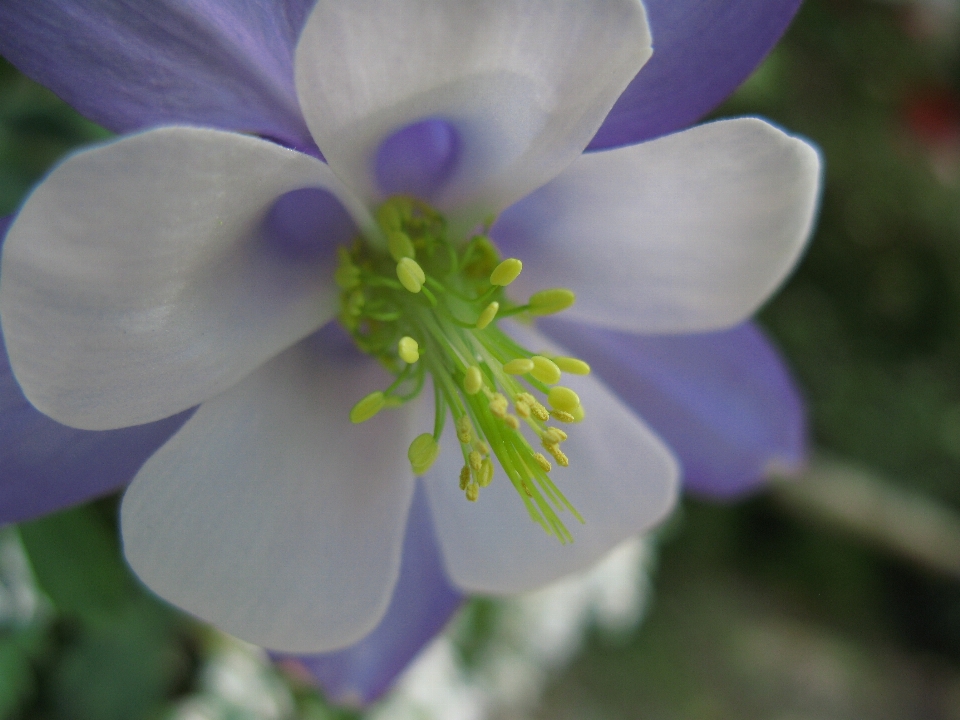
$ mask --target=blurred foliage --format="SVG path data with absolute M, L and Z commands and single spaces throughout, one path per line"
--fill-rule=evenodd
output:
M 864 464 L 960 513 L 960 16 L 919 3 L 895 5 L 867 0 L 808 0 L 782 43 L 716 116 L 761 115 L 819 144 L 825 159 L 825 186 L 817 235 L 796 275 L 760 315 L 792 363 L 810 404 L 814 444 Z M 770 493 L 738 506 L 719 507 L 689 501 L 666 534 L 654 608 L 639 632 L 615 641 L 598 634 L 544 700 L 543 717 L 696 719 L 803 718 L 960 718 L 960 582 L 925 571 L 819 521 L 789 513 Z M 0 541 L 0 717 L 52 720 L 126 720 L 172 717 L 177 704 L 216 684 L 211 657 L 234 663 L 238 657 L 194 623 L 146 594 L 122 563 L 117 542 L 115 501 L 110 499 L 22 525 L 19 531 L 40 591 L 32 611 L 19 615 L 3 603 L 4 546 Z M 72 148 L 109 137 L 106 132 L 75 114 L 54 96 L 0 61 L 0 215 L 11 212 L 51 164 Z M 316 719 L 354 716 L 328 707 L 307 685 L 285 679 L 297 716 Z M 466 662 L 476 655 L 497 606 L 478 601 L 466 619 L 477 627 L 460 648 Z M 255 717 L 233 705 L 207 706 L 199 717 Z M 259 678 L 271 688 L 280 674 Z

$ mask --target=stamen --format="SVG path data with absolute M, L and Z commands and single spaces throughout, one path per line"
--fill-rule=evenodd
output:
M 419 346 L 416 340 L 408 336 L 404 336 L 398 343 L 398 354 L 402 360 L 409 364 L 416 363 L 419 359 Z
M 479 392 L 483 384 L 481 370 L 476 366 L 471 366 L 466 370 L 463 384 L 465 392 L 469 395 L 474 395 Z
M 591 370 L 590 366 L 585 362 L 576 358 L 568 357 L 553 357 L 553 361 L 561 371 L 571 374 L 578 375 L 586 375 L 590 374 Z
M 550 385 L 557 383 L 561 377 L 561 373 L 560 369 L 554 362 L 547 358 L 542 356 L 537 355 L 530 358 L 534 366 L 530 373 L 534 378 L 545 384 Z
M 542 440 L 545 446 L 548 445 L 555 445 L 565 441 L 568 436 L 563 430 L 553 427 L 547 427 L 542 436 Z
M 479 472 L 481 468 L 482 456 L 478 451 L 474 450 L 475 451 L 471 451 L 468 457 L 470 467 L 475 473 Z
M 490 276 L 490 284 L 497 286 L 508 286 L 518 277 L 522 270 L 522 262 L 515 258 L 510 258 L 501 262 L 493 271 Z
M 559 410 L 567 412 L 572 414 L 576 408 L 580 406 L 580 401 L 578 395 L 572 390 L 566 387 L 560 386 L 555 386 L 548 392 L 548 401 L 553 408 Z
M 418 436 L 411 444 L 408 450 L 408 456 L 414 475 L 422 475 L 426 473 L 435 461 L 438 456 L 440 449 L 440 445 L 432 435 L 427 432 Z
M 503 366 L 504 373 L 505 372 L 512 375 L 523 375 L 531 372 L 535 368 L 535 364 L 533 360 L 526 358 L 517 358 L 507 362 Z
M 565 467 L 569 467 L 569 460 L 560 448 L 559 445 L 551 445 L 545 448 L 552 455 L 560 466 Z
M 540 316 L 554 314 L 562 311 L 570 307 L 574 304 L 576 297 L 572 291 L 564 288 L 557 288 L 553 289 L 545 290 L 533 294 L 528 301 L 529 311 L 531 314 Z
M 505 396 L 499 393 L 495 393 L 489 404 L 490 411 L 498 418 L 503 419 L 506 417 L 508 406 L 508 402 Z
M 415 294 L 420 292 L 426 280 L 425 273 L 419 264 L 413 259 L 408 257 L 404 257 L 398 263 L 396 269 L 397 276 L 402 285 L 410 292 Z
M 354 424 L 358 424 L 367 421 L 376 415 L 386 405 L 386 399 L 383 391 L 376 391 L 368 395 L 355 404 L 350 413 L 350 419 Z
M 499 309 L 499 302 L 493 301 L 483 310 L 478 319 L 476 325 L 477 329 L 484 329 L 491 323 L 496 316 Z
M 462 416 L 457 420 L 456 429 L 458 440 L 463 444 L 468 444 L 471 442 L 473 435 L 473 430 L 469 418 L 466 416 Z
M 484 458 L 481 463 L 481 467 L 478 476 L 477 481 L 480 487 L 487 487 L 493 479 L 494 469 L 492 461 L 488 458 Z
M 552 470 L 552 465 L 546 458 L 542 453 L 536 453 L 532 456 L 537 463 L 544 471 L 548 473 Z
M 478 501 L 480 490 L 493 482 L 496 461 L 533 520 L 564 544 L 574 539 L 557 514 L 568 509 L 576 520 L 584 521 L 548 475 L 556 463 L 566 467 L 570 462 L 559 446 L 568 437 L 562 429 L 545 426 L 551 417 L 560 422 L 577 422 L 584 414 L 575 391 L 557 385 L 563 373 L 588 374 L 590 366 L 576 359 L 533 355 L 498 328 L 497 321 L 508 316 L 551 314 L 573 304 L 573 292 L 561 288 L 538 292 L 525 304 L 513 302 L 504 291 L 520 274 L 523 263 L 514 257 L 502 261 L 485 233 L 454 241 L 447 238 L 446 220 L 434 209 L 413 197 L 395 196 L 377 208 L 376 218 L 387 247 L 358 238 L 351 246 L 339 248 L 335 279 L 341 290 L 340 320 L 360 349 L 377 358 L 396 377 L 391 385 L 360 400 L 349 413 L 353 422 L 365 422 L 384 408 L 400 406 L 418 396 L 430 375 L 436 408 L 432 433 L 419 434 L 408 447 L 408 460 L 415 476 L 428 472 L 440 454 L 440 437 L 451 415 L 464 461 L 458 485 L 469 501 Z M 534 437 L 544 446 L 544 452 L 535 452 Z

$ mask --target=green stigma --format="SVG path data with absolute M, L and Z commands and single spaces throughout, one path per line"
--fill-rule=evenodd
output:
M 468 501 L 478 501 L 481 490 L 495 480 L 495 464 L 499 465 L 516 490 L 533 521 L 564 544 L 574 539 L 557 514 L 568 511 L 581 523 L 583 519 L 549 477 L 554 465 L 530 444 L 532 439 L 563 468 L 570 462 L 560 447 L 568 433 L 548 422 L 577 423 L 585 417 L 577 394 L 559 384 L 563 373 L 585 375 L 590 367 L 577 358 L 551 357 L 526 350 L 497 327 L 502 317 L 546 315 L 568 308 L 576 298 L 568 289 L 538 291 L 526 304 L 516 304 L 504 291 L 522 272 L 522 263 L 513 257 L 502 260 L 485 232 L 468 238 L 448 238 L 445 219 L 434 208 L 412 197 L 394 196 L 377 209 L 377 221 L 387 242 L 384 249 L 358 238 L 350 247 L 341 247 L 335 279 L 341 290 L 340 320 L 361 350 L 377 358 L 396 378 L 387 388 L 370 393 L 355 405 L 349 417 L 356 423 L 372 419 L 381 409 L 400 406 L 421 394 L 428 373 L 432 378 L 435 398 L 434 432 L 421 434 L 412 441 L 408 455 L 414 474 L 425 474 L 437 457 L 448 412 L 452 417 L 464 463 L 457 482 Z

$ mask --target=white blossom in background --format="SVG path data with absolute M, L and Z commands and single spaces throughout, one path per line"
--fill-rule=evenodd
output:
M 500 601 L 495 624 L 475 664 L 466 667 L 457 648 L 457 636 L 464 629 L 457 624 L 432 643 L 401 677 L 391 695 L 371 711 L 372 720 L 481 720 L 501 716 L 522 717 L 534 709 L 548 681 L 575 656 L 591 626 L 616 634 L 633 628 L 642 618 L 651 594 L 650 575 L 656 558 L 652 538 L 632 538 L 614 549 L 606 558 L 590 570 L 567 577 L 543 589 Z

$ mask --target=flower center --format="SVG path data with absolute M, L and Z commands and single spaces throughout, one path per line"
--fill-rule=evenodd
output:
M 396 378 L 387 388 L 367 395 L 352 408 L 350 416 L 355 424 L 366 421 L 385 408 L 400 406 L 419 395 L 428 373 L 432 376 L 435 398 L 434 432 L 416 436 L 407 453 L 415 475 L 425 474 L 437 457 L 448 411 L 452 416 L 464 462 L 458 482 L 468 501 L 475 501 L 495 477 L 495 460 L 518 493 L 532 519 L 564 544 L 574 539 L 556 513 L 568 511 L 581 523 L 583 519 L 549 477 L 555 463 L 565 468 L 570 462 L 561 447 L 568 434 L 552 422 L 566 424 L 582 421 L 584 412 L 576 392 L 558 384 L 563 373 L 585 375 L 590 367 L 579 359 L 536 354 L 521 346 L 497 327 L 500 317 L 550 315 L 572 306 L 576 296 L 568 289 L 549 289 L 533 294 L 525 305 L 512 302 L 503 290 L 519 276 L 523 264 L 515 258 L 502 260 L 485 231 L 458 243 L 447 238 L 445 218 L 427 204 L 407 196 L 393 196 L 377 209 L 377 220 L 388 242 L 384 251 L 359 238 L 349 247 L 340 247 L 335 280 L 342 290 L 340 320 L 360 349 L 378 359 Z M 554 459 L 533 448 L 529 437 Z

